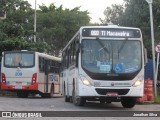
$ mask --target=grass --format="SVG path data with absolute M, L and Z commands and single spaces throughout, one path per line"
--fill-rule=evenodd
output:
M 160 104 L 160 95 L 159 95 L 154 98 L 154 103 Z

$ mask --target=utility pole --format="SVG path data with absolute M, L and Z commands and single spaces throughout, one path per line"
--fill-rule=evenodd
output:
M 35 1 L 35 6 L 34 19 L 34 42 L 36 42 L 36 0 Z
M 157 95 L 157 85 L 156 87 L 157 81 L 155 75 L 155 51 L 154 38 L 154 34 L 153 21 L 153 17 L 152 4 L 152 0 L 145 0 L 147 1 L 149 5 L 150 17 L 151 30 L 151 34 L 152 46 L 152 51 L 153 65 L 153 72 L 154 86 L 154 93 L 156 97 Z

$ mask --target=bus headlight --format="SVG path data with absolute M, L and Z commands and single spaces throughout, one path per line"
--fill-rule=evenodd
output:
M 86 80 L 82 80 L 83 84 L 86 85 L 90 85 L 90 84 L 89 80 L 85 79 Z
M 89 80 L 82 76 L 81 75 L 81 79 L 83 83 L 83 84 L 88 86 L 91 85 Z
M 136 87 L 140 85 L 141 85 L 142 81 L 143 80 L 138 80 L 132 85 Z

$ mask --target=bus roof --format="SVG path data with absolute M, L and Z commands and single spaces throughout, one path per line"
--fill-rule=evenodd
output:
M 52 59 L 56 60 L 57 61 L 61 62 L 61 58 L 59 57 L 54 56 L 44 53 L 36 52 L 38 55 Z
M 80 30 L 84 28 L 115 28 L 128 29 L 137 29 L 141 30 L 139 28 L 133 27 L 127 27 L 115 25 L 108 25 L 106 26 L 84 26 L 80 27 Z
M 62 52 L 65 51 L 65 50 L 67 47 L 73 40 L 78 34 L 82 35 L 82 30 L 86 28 L 97 29 L 106 29 L 104 28 L 108 29 L 106 28 L 110 29 L 108 28 L 115 29 L 125 29 L 123 30 L 127 29 L 126 30 L 128 29 L 133 30 L 137 30 L 141 32 L 142 31 L 138 28 L 134 27 L 127 27 L 115 25 L 111 24 L 112 25 L 102 26 L 81 26 L 77 32 L 76 33 L 67 44 L 62 51 Z
M 59 57 L 54 56 L 44 53 L 37 52 L 33 51 L 21 50 L 17 50 L 15 51 L 6 51 L 2 52 L 2 54 L 7 53 L 14 53 L 18 52 L 27 53 L 35 53 L 39 55 L 40 56 L 44 57 L 55 60 L 56 61 L 57 61 L 61 62 L 61 58 Z

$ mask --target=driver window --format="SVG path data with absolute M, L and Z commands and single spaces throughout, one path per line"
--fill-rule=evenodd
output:
M 140 52 L 138 48 L 140 48 L 139 46 L 134 43 L 132 44 L 126 44 L 122 50 L 120 54 L 120 63 L 122 63 L 123 68 L 125 72 L 131 72 L 136 71 L 140 66 L 140 62 L 141 64 L 140 59 L 140 53 L 138 56 L 137 52 Z

